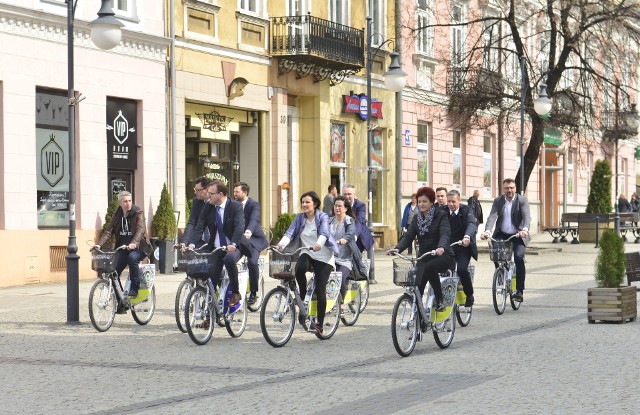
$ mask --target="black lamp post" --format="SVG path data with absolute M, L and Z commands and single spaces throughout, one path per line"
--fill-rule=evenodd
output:
M 527 89 L 525 72 L 526 68 L 526 56 L 520 56 L 521 80 L 521 111 L 520 140 L 520 150 L 521 154 L 520 159 L 520 194 L 524 196 L 524 184 L 525 180 L 524 163 L 524 126 L 525 104 L 525 97 Z M 548 97 L 546 88 L 548 86 L 543 82 L 541 82 L 539 88 L 539 97 L 534 100 L 534 109 L 537 114 L 541 116 L 547 115 L 552 110 L 552 100 Z
M 67 299 L 67 324 L 79 324 L 79 258 L 75 232 L 76 228 L 75 209 L 75 170 L 76 166 L 75 141 L 75 107 L 83 98 L 75 96 L 74 85 L 74 24 L 75 6 L 77 1 L 67 0 L 67 28 L 68 42 L 67 46 L 68 62 L 68 123 L 69 157 L 69 231 L 66 261 Z M 119 44 L 121 37 L 121 27 L 125 25 L 115 19 L 110 0 L 102 0 L 102 5 L 98 13 L 98 18 L 90 23 L 91 29 L 91 40 L 101 49 L 111 49 Z
M 372 17 L 367 16 L 367 59 L 366 63 L 367 99 L 367 118 L 366 122 L 367 132 L 368 165 L 367 170 L 368 207 L 367 224 L 369 230 L 373 235 L 372 214 L 373 195 L 372 182 L 372 173 L 374 168 L 372 163 L 373 141 L 373 133 L 371 123 L 372 102 L 371 91 L 371 79 L 373 67 L 372 52 L 372 40 L 375 35 L 381 35 L 373 32 L 372 23 Z M 406 78 L 407 74 L 403 72 L 398 60 L 399 54 L 394 51 L 390 53 L 391 62 L 387 72 L 384 73 L 385 88 L 393 92 L 398 92 L 402 90 L 406 84 Z M 375 269 L 373 251 L 373 247 L 368 250 L 368 257 L 370 260 L 370 281 L 375 284 Z M 391 40 L 385 40 L 377 47 L 376 52 L 385 44 L 391 42 Z

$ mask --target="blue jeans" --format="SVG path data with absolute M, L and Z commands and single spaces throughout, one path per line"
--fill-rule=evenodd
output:
M 523 239 L 519 238 L 515 238 L 511 240 L 513 249 L 515 266 L 516 268 L 516 291 L 524 292 L 525 287 L 525 281 L 526 271 L 524 259 L 526 246 Z M 511 234 L 506 234 L 500 231 L 496 233 L 495 239 L 501 240 L 505 240 L 512 236 Z M 495 263 L 496 268 L 499 266 Z
M 141 249 L 137 248 L 131 251 L 124 250 L 118 251 L 118 257 L 116 265 L 116 271 L 119 277 L 123 271 L 128 265 L 131 283 L 130 290 L 133 291 L 138 291 L 140 284 L 139 274 L 140 274 L 138 265 L 140 261 L 146 257 L 146 254 Z

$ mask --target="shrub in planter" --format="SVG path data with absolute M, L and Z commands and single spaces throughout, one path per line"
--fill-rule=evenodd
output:
M 273 240 L 276 242 L 280 241 L 280 240 L 293 221 L 296 215 L 292 213 L 286 213 L 279 215 L 273 232 Z
M 621 236 L 617 234 L 614 230 L 605 230 L 599 242 L 599 252 L 595 264 L 595 271 L 594 278 L 599 288 L 617 288 L 621 286 L 626 274 L 626 259 L 624 253 L 624 242 Z
M 174 253 L 173 252 L 173 243 L 176 236 L 177 226 L 172 203 L 165 183 L 163 187 L 160 200 L 152 221 L 152 232 L 153 236 L 158 238 L 159 251 L 160 257 L 160 272 L 165 274 L 173 272 Z
M 586 213 L 609 213 L 612 211 L 611 196 L 611 176 L 612 178 L 611 166 L 608 160 L 605 159 L 596 161 L 593 175 L 590 184 L 590 192 L 588 198 L 588 204 L 586 209 Z

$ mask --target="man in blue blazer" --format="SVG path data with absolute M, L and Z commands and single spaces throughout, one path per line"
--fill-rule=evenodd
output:
M 211 181 L 212 180 L 202 175 L 195 180 L 194 188 L 195 196 L 192 201 L 189 219 L 184 231 L 182 241 L 186 243 L 190 241 L 191 234 L 196 225 L 198 220 L 208 201 L 207 189 Z M 207 229 L 203 234 L 203 238 L 194 245 L 199 247 L 209 242 L 209 233 Z
M 458 245 L 454 246 L 453 249 L 455 256 L 455 264 L 457 264 L 457 273 L 463 286 L 466 299 L 465 307 L 471 307 L 474 302 L 474 292 L 471 277 L 468 268 L 472 256 L 477 262 L 478 254 L 477 246 L 475 242 L 477 229 L 475 216 L 472 209 L 468 205 L 460 204 L 460 193 L 456 190 L 452 190 L 447 193 L 447 204 L 441 208 L 448 213 L 451 234 L 450 243 L 456 242 L 462 239 L 462 246 Z
M 531 218 L 529 204 L 526 197 L 516 193 L 516 185 L 514 180 L 510 178 L 503 179 L 503 189 L 504 195 L 495 198 L 485 226 L 485 231 L 480 238 L 485 239 L 492 235 L 494 239 L 498 239 L 503 240 L 517 234 L 518 238 L 513 238 L 512 243 L 516 268 L 516 293 L 513 297 L 514 301 L 523 302 L 523 293 L 525 286 L 525 267 L 524 258 L 526 246 L 530 240 L 529 230 Z
M 248 260 L 248 264 L 250 288 L 250 295 L 247 301 L 249 305 L 256 303 L 259 280 L 259 272 L 258 261 L 260 256 L 260 252 L 268 247 L 269 242 L 264 234 L 260 221 L 261 211 L 259 203 L 249 197 L 250 188 L 248 184 L 244 182 L 239 182 L 234 184 L 233 193 L 234 199 L 242 204 L 245 218 L 245 227 L 244 238 L 241 243 L 240 246 Z
M 245 220 L 242 205 L 238 202 L 227 197 L 229 188 L 221 181 L 212 181 L 207 189 L 209 201 L 202 213 L 193 232 L 190 237 L 189 244 L 193 245 L 201 239 L 205 228 L 209 229 L 210 235 L 208 247 L 211 251 L 216 248 L 225 246 L 226 250 L 215 256 L 212 260 L 213 276 L 217 278 L 221 275 L 222 268 L 225 267 L 229 276 L 232 293 L 229 303 L 229 307 L 235 306 L 240 300 L 237 263 L 243 255 L 239 248 L 245 228 Z

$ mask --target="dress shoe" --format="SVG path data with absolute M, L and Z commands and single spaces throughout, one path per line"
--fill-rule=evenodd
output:
M 211 319 L 207 318 L 202 322 L 202 328 L 206 330 L 208 330 L 210 327 L 210 320 Z
M 247 304 L 250 305 L 256 304 L 257 296 L 256 292 L 251 292 L 247 300 Z
M 438 301 L 435 306 L 435 311 L 438 312 L 444 312 L 446 310 L 446 306 L 441 302 Z
M 370 286 L 371 285 L 377 284 L 377 280 L 373 279 L 370 279 L 369 282 Z
M 312 322 L 309 328 L 309 330 L 319 336 L 322 336 L 323 334 L 323 324 L 316 322 Z
M 130 290 L 128 293 L 128 297 L 130 298 L 134 298 L 138 297 L 138 291 L 136 290 Z
M 231 307 L 235 306 L 237 304 L 238 304 L 241 299 L 241 295 L 238 293 L 233 293 L 230 298 L 228 306 Z
M 474 303 L 474 296 L 472 295 L 468 295 L 470 296 L 467 296 L 464 306 L 465 307 L 472 307 Z
M 523 292 L 521 291 L 516 291 L 516 292 L 512 297 L 514 301 L 519 302 L 523 302 Z
M 429 324 L 427 320 L 421 319 L 420 324 L 421 331 L 424 333 L 425 332 L 429 329 Z

